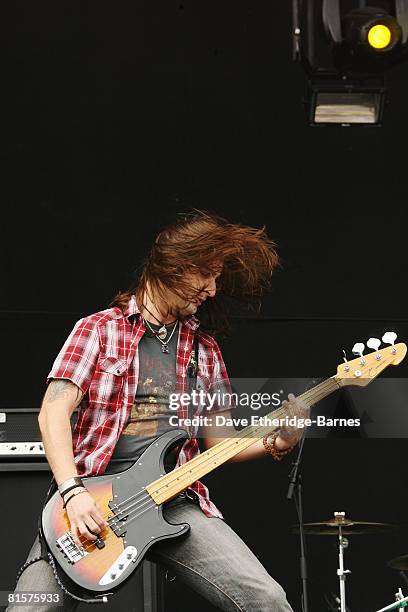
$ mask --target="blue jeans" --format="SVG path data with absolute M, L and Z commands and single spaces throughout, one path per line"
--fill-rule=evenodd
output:
M 166 568 L 179 579 L 204 597 L 220 610 L 239 612 L 294 612 L 287 601 L 284 590 L 268 573 L 253 553 L 224 520 L 217 518 L 207 518 L 198 506 L 183 495 L 173 500 L 164 507 L 163 514 L 169 522 L 175 523 L 188 522 L 192 528 L 187 536 L 159 544 L 149 552 L 148 558 Z M 16 587 L 16 591 L 38 591 L 62 593 L 47 562 L 41 560 L 27 567 L 20 577 Z M 56 607 L 51 604 L 19 607 L 10 605 L 6 611 L 21 612 L 70 612 L 76 609 L 78 602 L 65 595 L 63 607 Z M 27 558 L 33 558 L 40 554 L 40 545 L 37 538 Z

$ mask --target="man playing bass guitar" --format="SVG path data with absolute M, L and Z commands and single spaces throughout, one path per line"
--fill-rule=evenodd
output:
M 269 287 L 272 272 L 278 261 L 275 246 L 263 230 L 232 223 L 209 213 L 196 211 L 183 216 L 159 233 L 131 289 L 117 295 L 109 308 L 79 320 L 58 355 L 48 376 L 48 385 L 42 404 L 39 420 L 46 455 L 65 506 L 73 538 L 78 546 L 86 539 L 93 542 L 107 525 L 101 509 L 80 478 L 121 472 L 131 466 L 157 437 L 170 429 L 170 416 L 174 415 L 169 400 L 170 394 L 187 392 L 190 384 L 221 397 L 232 392 L 220 350 L 212 335 L 228 332 L 228 321 L 235 305 L 257 301 Z M 188 522 L 192 528 L 185 537 L 162 542 L 151 548 L 149 558 L 164 566 L 221 610 L 291 612 L 284 590 L 268 573 L 253 553 L 223 519 L 220 511 L 210 499 L 208 488 L 197 480 L 164 506 L 163 514 L 170 523 Z M 16 586 L 17 591 L 61 592 L 52 568 L 41 556 L 38 536 Z M 282 427 L 273 434 L 255 442 L 237 454 L 231 461 L 255 459 L 269 453 L 278 460 L 299 441 L 301 428 Z M 198 430 L 189 428 L 189 438 L 166 455 L 166 470 L 172 470 L 199 455 Z M 204 426 L 199 433 L 208 449 L 231 435 L 231 428 Z M 308 416 L 308 407 L 291 395 L 285 403 L 293 415 Z M 204 408 L 207 415 L 222 414 L 228 416 L 233 406 L 220 401 Z M 79 603 L 76 599 L 64 594 L 64 610 L 74 610 Z M 24 609 L 48 612 L 54 609 L 52 602 Z M 72 433 L 70 418 L 76 408 L 79 413 Z M 179 406 L 178 416 L 189 417 L 187 408 Z

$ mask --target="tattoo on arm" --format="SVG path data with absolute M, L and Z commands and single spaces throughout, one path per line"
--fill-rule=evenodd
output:
M 56 379 L 51 381 L 48 387 L 46 395 L 47 397 L 47 401 L 51 402 L 55 401 L 64 397 L 72 396 L 74 390 L 76 394 L 75 401 L 75 406 L 77 406 L 81 401 L 83 397 L 83 394 L 79 387 L 70 381 L 66 379 Z

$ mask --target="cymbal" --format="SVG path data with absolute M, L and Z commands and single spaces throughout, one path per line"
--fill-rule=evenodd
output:
M 306 523 L 304 525 L 304 530 L 306 535 L 339 535 L 339 527 L 341 527 L 342 535 L 360 535 L 382 533 L 391 529 L 395 529 L 396 525 L 381 523 L 362 521 L 355 521 L 351 519 L 343 517 L 338 517 L 338 518 L 327 520 L 329 521 Z M 290 529 L 291 533 L 299 533 L 299 525 L 293 525 Z
M 401 556 L 391 559 L 387 564 L 390 568 L 398 570 L 408 570 L 408 555 L 406 554 Z

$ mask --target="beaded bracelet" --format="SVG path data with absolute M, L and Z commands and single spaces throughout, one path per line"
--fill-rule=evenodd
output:
M 272 459 L 279 461 L 283 459 L 283 457 L 292 451 L 295 445 L 291 446 L 284 450 L 280 450 L 276 448 L 276 440 L 279 435 L 279 429 L 274 431 L 267 434 L 263 438 L 263 444 L 266 451 L 268 453 L 274 458 Z M 268 438 L 272 438 L 272 442 L 268 442 Z

